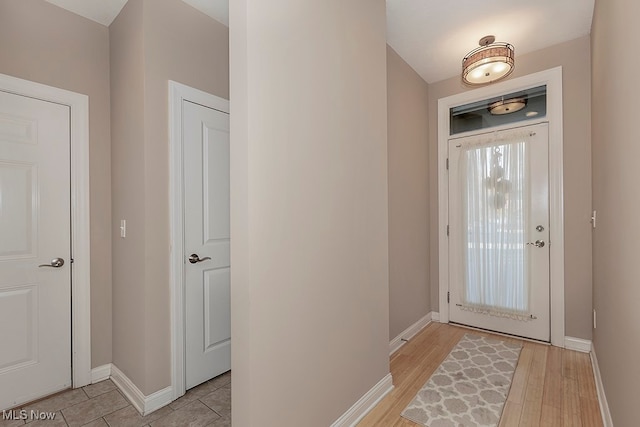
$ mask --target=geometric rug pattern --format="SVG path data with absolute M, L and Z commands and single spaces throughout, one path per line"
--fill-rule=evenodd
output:
M 497 426 L 501 416 L 522 347 L 521 343 L 514 343 L 472 334 L 465 334 L 402 413 L 403 417 L 422 425 L 430 427 L 456 427 Z

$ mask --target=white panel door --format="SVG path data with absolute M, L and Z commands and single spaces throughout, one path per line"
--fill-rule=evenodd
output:
M 8 408 L 72 386 L 71 373 L 70 238 L 70 114 L 69 107 L 0 91 L 0 409 Z
M 185 352 L 186 389 L 190 388 L 231 369 L 230 284 L 230 234 L 229 131 L 229 114 L 183 100 L 184 199 L 185 295 Z
M 549 217 L 548 124 L 544 123 L 522 128 L 449 140 L 449 216 L 450 234 L 449 238 L 450 258 L 449 284 L 450 298 L 450 321 L 462 324 L 548 342 L 550 337 Z

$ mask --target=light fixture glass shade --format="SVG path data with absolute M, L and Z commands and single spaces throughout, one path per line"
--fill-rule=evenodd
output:
M 514 48 L 511 44 L 498 42 L 493 43 L 481 46 L 470 52 L 463 58 L 462 65 L 462 78 L 464 82 L 469 85 L 481 85 L 491 83 L 506 77 L 514 70 Z
M 526 107 L 527 103 L 527 99 L 523 97 L 518 97 L 497 101 L 489 104 L 488 108 L 489 112 L 493 115 L 501 115 L 513 113 L 521 110 Z

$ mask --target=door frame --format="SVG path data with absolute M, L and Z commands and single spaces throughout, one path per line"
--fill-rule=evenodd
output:
M 71 204 L 71 255 L 72 259 L 71 270 L 71 323 L 70 328 L 72 347 L 72 387 L 77 388 L 90 384 L 92 379 L 91 370 L 90 261 L 90 211 L 89 138 L 89 96 L 6 75 L 0 73 L 0 89 L 10 93 L 68 106 L 70 110 Z
M 528 120 L 494 128 L 490 130 L 501 130 L 513 127 L 549 122 L 549 189 L 550 233 L 549 237 L 550 247 L 550 309 L 551 345 L 564 347 L 565 335 L 564 276 L 564 216 L 563 193 L 563 128 L 562 67 L 557 67 L 548 70 L 439 99 L 438 104 L 438 208 L 439 322 L 449 323 L 449 307 L 447 299 L 449 288 L 449 245 L 447 231 L 449 211 L 448 204 L 449 191 L 447 166 L 448 144 L 450 137 L 449 108 L 529 88 L 543 85 L 547 85 L 547 116 L 536 120 Z M 475 131 L 456 135 L 458 137 L 472 135 Z M 482 129 L 477 132 L 487 132 L 489 129 Z
M 183 116 L 182 105 L 183 101 L 188 101 L 229 114 L 229 101 L 203 91 L 169 80 L 168 84 L 169 100 L 169 141 L 170 149 L 169 158 L 170 180 L 169 196 L 170 210 L 170 238 L 171 256 L 170 261 L 171 325 L 171 383 L 174 400 L 185 394 L 186 390 L 185 373 L 185 313 L 184 282 L 185 274 L 184 269 L 185 263 L 184 241 L 183 146 Z

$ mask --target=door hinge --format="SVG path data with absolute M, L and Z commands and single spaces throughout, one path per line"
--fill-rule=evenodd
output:
M 450 234 L 450 227 L 448 224 L 446 227 L 446 235 L 449 236 Z
M 446 161 L 446 169 L 449 170 L 449 158 L 447 158 Z
M 450 303 L 450 292 L 447 292 L 447 303 Z

